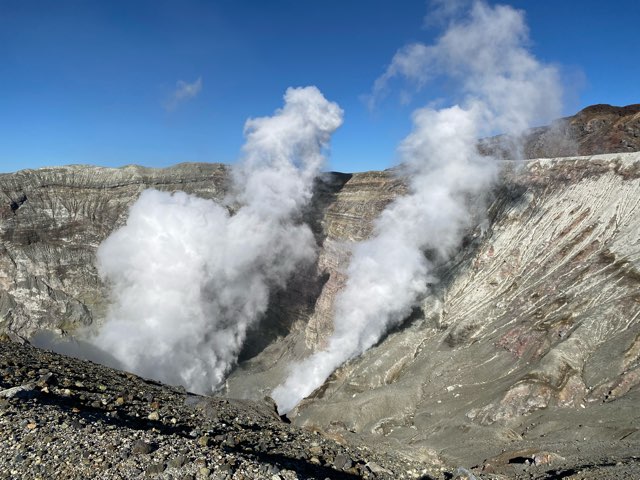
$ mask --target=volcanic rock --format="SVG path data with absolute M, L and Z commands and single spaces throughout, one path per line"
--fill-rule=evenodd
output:
M 149 188 L 171 191 L 181 190 L 208 198 L 221 198 L 225 192 L 226 168 L 218 164 L 182 164 L 168 169 L 151 169 L 135 166 L 113 169 L 79 165 L 22 171 L 11 174 L 0 174 L 0 190 L 5 201 L 0 211 L 0 331 L 14 332 L 27 337 L 42 329 L 68 331 L 87 324 L 104 315 L 108 293 L 99 279 L 94 265 L 97 246 L 116 228 L 123 225 L 129 208 L 144 189 Z
M 494 462 L 495 474 L 526 478 L 608 478 L 638 477 L 640 374 L 640 152 L 640 147 L 639 106 L 617 107 L 597 105 L 546 127 L 530 131 L 521 153 L 532 161 L 502 161 L 503 170 L 486 210 L 478 212 L 477 227 L 467 232 L 461 249 L 451 261 L 438 267 L 439 281 L 412 316 L 364 355 L 344 365 L 289 415 L 293 425 L 284 424 L 264 397 L 286 377 L 290 363 L 324 347 L 332 331 L 333 301 L 345 282 L 344 271 L 352 244 L 370 236 L 374 220 L 389 202 L 406 191 L 405 181 L 394 171 L 325 175 L 317 181 L 313 202 L 304 213 L 319 246 L 318 262 L 296 273 L 285 289 L 273 293 L 266 317 L 249 334 L 238 366 L 227 379 L 225 395 L 250 399 L 241 401 L 199 397 L 127 374 L 32 348 L 21 336 L 46 347 L 51 337 L 37 337 L 44 328 L 63 335 L 104 318 L 109 295 L 94 266 L 96 247 L 125 221 L 128 210 L 144 188 L 193 193 L 204 198 L 222 199 L 228 186 L 226 166 L 184 164 L 164 170 L 130 166 L 118 169 L 83 166 L 48 168 L 0 175 L 5 206 L 0 208 L 0 330 L 9 334 L 0 343 L 0 424 L 2 431 L 0 478 L 69 477 L 130 478 L 140 475 L 202 476 L 202 472 L 258 478 L 400 476 L 440 475 L 441 459 L 479 476 L 484 461 L 509 452 L 533 452 L 521 461 Z M 510 140 L 497 137 L 482 141 L 479 148 L 508 158 Z M 137 440 L 158 447 L 147 454 L 132 454 Z M 379 454 L 380 449 L 401 454 L 403 458 Z
M 28 382 L 30 371 L 46 368 L 69 384 L 82 383 L 84 388 L 70 387 L 70 395 L 62 395 L 62 387 L 52 386 L 48 391 L 36 385 L 30 396 L 13 395 L 0 408 L 0 478 L 136 478 L 145 475 L 156 478 L 195 476 L 199 478 L 220 478 L 271 479 L 276 471 L 286 479 L 414 478 L 430 473 L 436 478 L 444 478 L 440 468 L 432 466 L 433 472 L 418 464 L 391 453 L 377 452 L 363 445 L 343 446 L 318 433 L 303 430 L 261 412 L 261 407 L 250 402 L 190 395 L 181 388 L 170 387 L 96 364 L 38 349 L 28 344 L 20 345 L 0 335 L 0 387 L 3 391 Z M 306 460 L 306 450 L 311 443 L 321 446 L 319 457 L 341 459 L 340 469 L 326 462 L 315 464 Z M 146 419 L 149 395 L 161 401 L 166 413 L 157 422 Z M 368 474 L 363 467 L 373 461 L 383 466 L 394 475 Z M 122 391 L 130 392 L 130 401 L 121 406 L 111 401 Z M 343 468 L 352 460 L 356 473 L 346 473 Z M 201 432 L 203 437 L 192 436 L 193 431 Z M 234 438 L 233 444 L 221 438 Z M 97 399 L 100 407 L 92 406 Z M 263 449 L 255 448 L 261 442 Z
M 355 432 L 391 449 L 400 447 L 416 458 L 437 445 L 440 453 L 453 462 L 476 464 L 506 448 L 535 448 L 553 451 L 572 462 L 584 458 L 585 452 L 600 456 L 603 448 L 625 463 L 639 446 L 640 417 L 635 412 L 640 396 L 638 371 L 640 327 L 640 153 L 535 160 L 507 167 L 489 209 L 489 225 L 470 232 L 460 253 L 438 271 L 441 281 L 424 300 L 423 314 L 417 314 L 370 351 L 340 368 L 289 416 L 296 425 L 318 428 L 342 425 L 345 432 Z M 268 351 L 232 375 L 228 382 L 232 395 L 237 384 L 244 393 L 252 371 L 271 365 Z
M 532 129 L 525 137 L 520 154 L 529 159 L 540 158 L 597 155 L 603 153 L 635 152 L 640 150 L 640 104 L 630 105 L 622 107 L 601 104 L 587 107 L 573 116 L 560 119 L 548 126 Z M 481 141 L 482 149 L 510 160 L 514 153 L 508 138 L 501 136 Z

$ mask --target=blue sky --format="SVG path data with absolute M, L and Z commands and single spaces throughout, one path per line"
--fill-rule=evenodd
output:
M 185 161 L 230 163 L 239 158 L 245 119 L 270 114 L 282 104 L 282 95 L 288 86 L 316 85 L 329 100 L 336 101 L 345 111 L 344 124 L 334 137 L 329 169 L 355 171 L 387 168 L 396 162 L 395 146 L 411 130 L 410 113 L 437 94 L 427 88 L 407 105 L 391 94 L 370 111 L 363 99 L 401 46 L 414 42 L 432 43 L 436 30 L 425 27 L 426 2 L 409 0 L 259 0 L 176 1 L 148 0 L 0 0 L 0 171 L 75 163 L 117 166 L 134 163 L 149 166 L 166 166 Z M 640 3 L 635 0 L 603 1 L 512 0 L 505 3 L 526 11 L 533 53 L 542 61 L 559 65 L 568 94 L 564 113 L 571 114 L 592 103 L 628 104 L 640 102 L 640 29 Z

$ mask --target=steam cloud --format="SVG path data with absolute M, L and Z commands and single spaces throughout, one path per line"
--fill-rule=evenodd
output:
M 490 6 L 478 0 L 461 16 L 449 19 L 447 29 L 433 45 L 415 44 L 399 49 L 385 73 L 374 84 L 371 100 L 375 103 L 384 95 L 390 82 L 397 76 L 420 88 L 437 79 L 445 79 L 460 87 L 459 104 L 438 110 L 426 107 L 413 112 L 413 130 L 398 147 L 409 182 L 409 193 L 390 204 L 376 221 L 372 238 L 355 245 L 348 270 L 348 282 L 335 301 L 334 331 L 325 350 L 317 352 L 291 368 L 289 377 L 271 393 L 281 413 L 286 413 L 323 383 L 336 368 L 372 347 L 389 328 L 400 323 L 428 290 L 429 284 L 438 281 L 432 276 L 433 265 L 424 255 L 425 250 L 432 251 L 438 261 L 446 260 L 456 251 L 465 232 L 471 226 L 472 215 L 468 206 L 469 198 L 481 198 L 491 186 L 497 173 L 496 160 L 479 154 L 476 144 L 479 138 L 500 131 L 516 139 L 532 124 L 556 118 L 560 112 L 561 90 L 556 69 L 540 63 L 526 49 L 528 32 L 523 13 L 508 6 Z
M 311 199 L 313 182 L 324 163 L 324 153 L 332 134 L 342 124 L 342 111 L 337 104 L 327 101 L 316 87 L 287 89 L 284 107 L 272 116 L 247 120 L 245 127 L 246 142 L 242 161 L 234 168 L 231 201 L 242 205 L 233 216 L 223 205 L 180 192 L 171 194 L 154 190 L 145 190 L 131 209 L 126 225 L 112 234 L 98 249 L 98 269 L 102 278 L 111 284 L 113 301 L 105 323 L 91 341 L 118 359 L 126 369 L 173 384 L 181 384 L 196 392 L 209 393 L 218 386 L 236 360 L 248 328 L 262 316 L 267 308 L 270 288 L 283 285 L 300 263 L 315 258 L 315 242 L 310 229 L 300 222 L 300 210 Z

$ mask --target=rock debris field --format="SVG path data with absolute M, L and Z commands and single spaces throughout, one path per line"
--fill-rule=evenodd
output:
M 111 479 L 147 478 L 178 479 L 265 479 L 444 478 L 445 473 L 435 466 L 422 466 L 394 455 L 377 453 L 366 447 L 350 447 L 342 445 L 320 433 L 297 428 L 281 420 L 270 402 L 259 403 L 193 395 L 180 388 L 171 387 L 92 363 L 42 350 L 3 335 L 0 339 L 0 479 L 98 478 Z
M 169 479 L 283 479 L 395 479 L 410 478 L 433 479 L 568 479 L 639 478 L 640 462 L 630 445 L 620 444 L 616 457 L 599 458 L 589 455 L 570 462 L 556 454 L 533 449 L 508 452 L 470 468 L 446 465 L 441 460 L 426 464 L 410 460 L 400 453 L 387 453 L 362 444 L 355 438 L 333 437 L 327 433 L 299 428 L 285 422 L 277 415 L 274 405 L 267 398 L 263 403 L 193 395 L 180 388 L 172 387 L 128 373 L 36 348 L 17 337 L 3 334 L 0 339 L 0 479 L 82 479 L 87 478 L 110 479 L 148 478 Z

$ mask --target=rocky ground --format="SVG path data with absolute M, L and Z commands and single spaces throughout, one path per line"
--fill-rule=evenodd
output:
M 273 404 L 199 396 L 124 372 L 36 348 L 3 334 L 0 340 L 0 479 L 102 478 L 109 479 L 150 478 L 175 479 L 277 479 L 446 478 L 439 465 L 420 465 L 393 454 L 380 453 L 363 446 L 350 446 L 330 438 L 320 432 L 297 428 L 280 419 Z
M 0 479 L 98 478 L 103 479 L 153 478 L 166 479 L 259 479 L 282 480 L 305 479 L 393 479 L 410 478 L 433 479 L 575 479 L 640 478 L 640 453 L 633 441 L 621 441 L 599 446 L 578 441 L 568 459 L 553 451 L 530 448 L 508 451 L 469 468 L 444 464 L 436 459 L 429 463 L 418 463 L 402 456 L 402 451 L 391 453 L 361 444 L 356 437 L 337 437 L 325 432 L 305 430 L 286 423 L 275 412 L 274 405 L 267 400 L 262 403 L 193 395 L 180 388 L 171 387 L 127 373 L 37 348 L 14 336 L 1 335 L 0 340 Z

